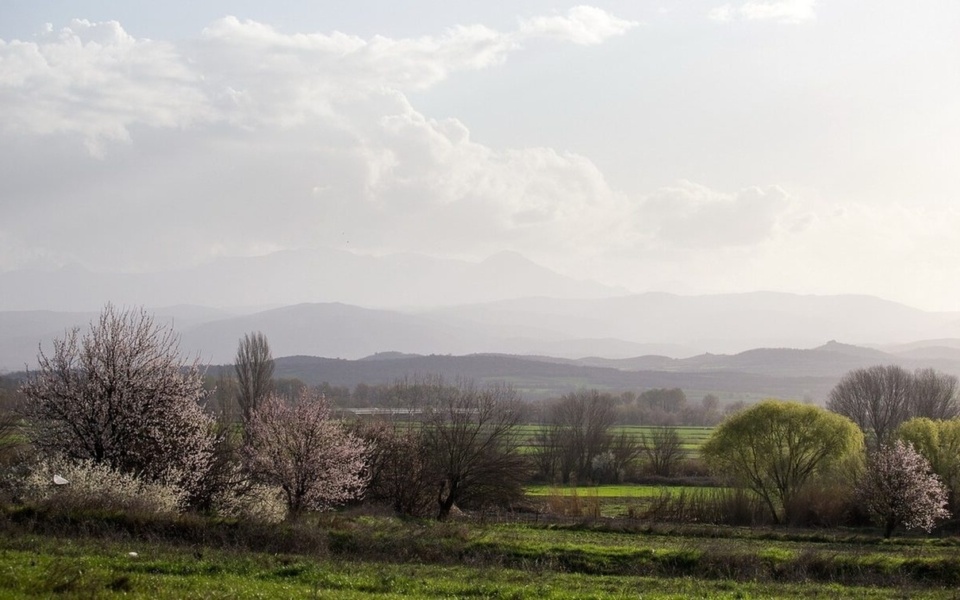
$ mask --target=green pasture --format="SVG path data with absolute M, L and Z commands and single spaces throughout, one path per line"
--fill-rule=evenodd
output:
M 327 543 L 308 553 L 256 550 L 265 535 L 268 543 L 296 538 L 298 529 L 287 526 L 273 534 L 259 530 L 256 538 L 245 539 L 237 532 L 229 544 L 177 539 L 164 524 L 142 523 L 142 530 L 105 532 L 102 526 L 66 525 L 46 534 L 42 524 L 0 523 L 0 598 L 342 598 L 347 599 L 464 598 L 537 599 L 708 598 L 955 598 L 960 574 L 957 541 L 950 539 L 901 538 L 887 543 L 876 537 L 824 532 L 800 533 L 787 531 L 722 528 L 646 528 L 629 531 L 511 524 L 440 523 L 379 517 L 331 517 L 301 526 L 326 532 Z M 217 538 L 220 525 L 211 522 L 210 536 Z
M 541 497 L 557 495 L 566 496 L 596 497 L 605 499 L 614 498 L 647 498 L 658 497 L 668 493 L 672 495 L 684 492 L 691 492 L 695 490 L 708 489 L 703 487 L 685 486 L 660 486 L 623 484 L 623 485 L 569 486 L 541 485 L 525 486 L 524 491 L 527 496 L 536 497 Z
M 703 491 L 720 489 L 713 487 L 693 486 L 647 485 L 627 484 L 622 485 L 569 486 L 541 485 L 525 486 L 524 491 L 529 500 L 548 508 L 552 512 L 570 516 L 619 517 L 635 516 L 654 501 L 683 494 L 691 494 Z
M 700 447 L 709 437 L 713 431 L 714 427 L 684 426 L 672 427 L 678 434 L 681 440 L 681 445 L 687 458 L 696 458 Z M 537 446 L 537 436 L 546 426 L 537 424 L 525 424 L 517 426 L 514 430 L 514 434 L 521 445 L 520 450 L 525 453 L 531 453 L 535 451 Z M 624 431 L 634 441 L 639 443 L 644 437 L 652 442 L 652 437 L 656 431 L 664 428 L 652 426 L 622 425 L 611 428 L 610 433 L 615 436 Z

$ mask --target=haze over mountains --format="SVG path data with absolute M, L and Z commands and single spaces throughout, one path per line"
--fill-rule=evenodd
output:
M 119 305 L 169 306 L 188 305 L 227 308 L 238 311 L 303 303 L 337 302 L 375 308 L 434 307 L 534 296 L 565 298 L 596 298 L 627 294 L 628 290 L 588 281 L 574 280 L 544 268 L 513 252 L 500 252 L 479 263 L 435 258 L 414 254 L 396 254 L 379 257 L 328 249 L 275 252 L 264 256 L 223 258 L 193 268 L 153 273 L 101 273 L 70 265 L 57 270 L 19 270 L 0 273 L 0 311 L 19 310 L 98 311 L 107 300 Z
M 97 274 L 74 268 L 51 271 L 0 272 L 0 371 L 19 370 L 34 364 L 39 343 L 46 349 L 66 328 L 88 324 L 107 300 L 121 306 L 144 305 L 162 321 L 172 323 L 181 336 L 181 349 L 211 364 L 231 363 L 239 337 L 252 330 L 266 333 L 276 357 L 309 356 L 355 360 L 385 352 L 425 355 L 519 354 L 544 365 L 597 370 L 583 381 L 606 381 L 613 372 L 656 373 L 666 382 L 678 380 L 669 373 L 738 373 L 753 385 L 778 390 L 784 378 L 820 377 L 813 389 L 820 390 L 852 367 L 895 362 L 911 368 L 929 366 L 960 374 L 960 313 L 927 312 L 869 296 L 811 296 L 768 292 L 691 296 L 655 292 L 638 294 L 592 282 L 576 281 L 541 267 L 515 253 L 498 254 L 479 264 L 411 255 L 372 257 L 332 251 L 279 253 L 257 258 L 227 259 L 189 270 L 150 274 Z M 381 360 L 403 360 L 416 358 L 381 354 Z M 788 390 L 803 391 L 810 387 L 808 381 Z

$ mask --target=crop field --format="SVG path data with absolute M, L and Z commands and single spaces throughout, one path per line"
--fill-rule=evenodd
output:
M 540 485 L 528 486 L 524 488 L 526 495 L 534 497 L 544 497 L 553 495 L 610 498 L 645 498 L 656 497 L 663 494 L 671 494 L 686 490 L 705 489 L 688 486 L 659 486 L 618 484 L 616 485 L 579 486 L 568 486 L 564 487 L 548 485 Z
M 458 598 L 564 599 L 575 598 L 955 598 L 960 578 L 960 549 L 955 538 L 903 538 L 884 542 L 880 538 L 839 533 L 702 527 L 668 528 L 642 524 L 629 531 L 587 526 L 555 527 L 512 524 L 484 525 L 473 522 L 404 521 L 386 517 L 333 515 L 312 523 L 244 534 L 240 525 L 212 522 L 195 530 L 182 524 L 111 520 L 111 525 L 52 523 L 7 518 L 0 534 L 0 598 L 344 598 L 349 599 Z M 323 542 L 284 552 L 283 544 L 294 544 L 301 533 Z
M 641 513 L 652 503 L 666 497 L 694 493 L 700 491 L 721 489 L 714 487 L 667 485 L 651 485 L 620 484 L 616 485 L 572 486 L 539 485 L 525 486 L 524 491 L 528 499 L 539 505 L 547 508 L 551 513 L 572 516 L 609 517 L 613 518 L 630 517 Z
M 714 429 L 713 427 L 688 426 L 679 426 L 671 428 L 678 433 L 687 458 L 697 458 L 699 447 L 707 440 Z M 535 424 L 527 424 L 518 426 L 513 433 L 522 444 L 521 450 L 528 453 L 534 451 L 537 445 L 536 436 L 543 430 L 544 426 Z M 654 432 L 664 428 L 649 426 L 622 425 L 611 428 L 610 433 L 615 436 L 625 431 L 630 438 L 638 443 L 645 437 L 650 439 Z

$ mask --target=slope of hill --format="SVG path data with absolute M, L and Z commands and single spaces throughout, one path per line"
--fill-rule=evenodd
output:
M 526 357 L 487 354 L 460 356 L 410 356 L 388 360 L 340 360 L 301 356 L 280 358 L 276 362 L 275 376 L 294 377 L 313 385 L 325 382 L 335 386 L 353 387 L 359 383 L 373 384 L 391 384 L 401 379 L 421 375 L 440 375 L 451 381 L 461 377 L 480 382 L 506 382 L 515 386 L 526 399 L 553 397 L 582 388 L 594 388 L 613 392 L 632 391 L 638 392 L 653 388 L 682 388 L 690 398 L 697 399 L 708 393 L 714 393 L 724 399 L 758 399 L 766 397 L 823 400 L 836 381 L 836 377 L 790 377 L 731 372 L 697 372 L 629 371 L 611 368 L 567 364 Z
M 697 348 L 702 352 L 733 353 L 759 347 L 810 348 L 832 338 L 860 345 L 869 343 L 902 343 L 957 333 L 957 314 L 927 312 L 872 297 L 860 296 L 813 296 L 766 292 L 704 296 L 683 296 L 661 293 L 653 293 L 598 299 L 563 299 L 529 298 L 439 309 L 430 313 L 450 324 L 483 322 L 495 332 L 540 330 L 554 331 L 566 338 L 607 338 Z
M 225 258 L 184 270 L 138 274 L 93 272 L 74 265 L 51 271 L 31 270 L 0 272 L 0 310 L 99 310 L 107 300 L 119 305 L 167 305 L 188 304 L 222 307 L 274 307 L 293 304 L 339 302 L 369 307 L 429 307 L 491 301 L 537 295 L 566 298 L 594 298 L 627 293 L 622 289 L 570 278 L 536 264 L 517 253 L 503 252 L 478 263 L 409 254 L 374 256 L 324 249 L 279 252 L 262 256 Z
M 537 298 L 429 310 L 407 311 L 362 308 L 340 303 L 311 303 L 242 314 L 192 306 L 178 306 L 155 311 L 161 322 L 172 322 L 182 337 L 181 349 L 211 363 L 227 363 L 233 359 L 238 339 L 250 331 L 262 331 L 269 339 L 275 356 L 306 355 L 356 359 L 382 352 L 461 355 L 483 353 L 550 356 L 561 359 L 587 359 L 582 365 L 637 370 L 689 372 L 732 371 L 757 374 L 831 376 L 859 366 L 889 361 L 956 371 L 957 355 L 942 339 L 934 346 L 908 346 L 895 354 L 884 355 L 881 350 L 865 347 L 856 337 L 896 344 L 931 338 L 930 330 L 940 331 L 956 318 L 952 313 L 927 313 L 873 298 L 798 296 L 762 293 L 709 297 L 680 297 L 660 293 L 593 300 L 564 300 Z M 38 342 L 48 348 L 51 340 L 72 325 L 83 326 L 97 315 L 90 313 L 31 312 L 0 312 L 0 369 L 13 370 L 34 363 Z M 855 346 L 833 343 L 821 346 L 826 339 L 840 339 Z M 779 307 L 775 317 L 770 315 L 773 306 Z

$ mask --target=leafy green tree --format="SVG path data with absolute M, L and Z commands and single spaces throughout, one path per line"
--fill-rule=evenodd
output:
M 934 420 L 920 417 L 912 419 L 902 424 L 896 433 L 899 439 L 912 445 L 930 464 L 931 468 L 947 488 L 950 495 L 951 507 L 955 510 L 960 507 L 960 419 L 942 420 Z
M 845 457 L 863 449 L 863 436 L 856 424 L 844 417 L 812 405 L 771 400 L 762 402 L 730 417 L 717 428 L 701 449 L 702 455 L 712 469 L 756 493 L 767 506 L 775 523 L 787 520 L 792 499 L 811 478 L 838 463 Z

